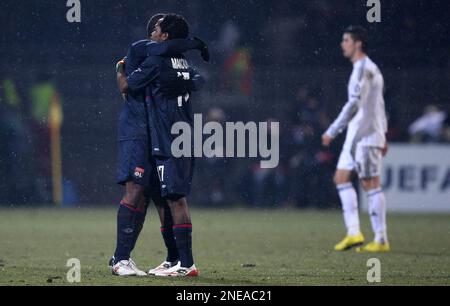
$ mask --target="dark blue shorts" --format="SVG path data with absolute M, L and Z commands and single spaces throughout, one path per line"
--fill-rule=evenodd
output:
M 163 157 L 155 156 L 156 163 L 161 186 L 161 196 L 170 200 L 176 200 L 189 195 L 191 189 L 194 167 L 195 165 L 194 158 L 183 158 Z
M 154 158 L 150 154 L 148 143 L 148 141 L 144 139 L 135 139 L 133 140 L 129 140 L 119 141 L 118 146 L 117 183 L 123 185 L 128 182 L 132 182 L 148 188 L 151 196 L 155 194 L 159 195 L 160 190 L 158 174 L 156 170 L 156 163 Z

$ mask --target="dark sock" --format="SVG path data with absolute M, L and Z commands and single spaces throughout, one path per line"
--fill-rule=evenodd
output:
M 147 211 L 145 209 L 144 211 L 140 211 L 136 212 L 135 220 L 134 225 L 135 226 L 134 235 L 130 251 L 130 253 L 134 250 L 135 246 L 144 224 L 146 216 Z
M 161 233 L 163 237 L 165 245 L 167 249 L 167 254 L 166 261 L 172 263 L 178 260 L 179 260 L 179 255 L 177 247 L 175 240 L 172 224 L 168 224 L 161 227 Z
M 116 249 L 114 255 L 114 264 L 115 264 L 122 260 L 127 260 L 130 258 L 131 248 L 132 247 L 135 235 L 135 221 L 138 210 L 122 202 L 119 206 L 117 217 L 117 240 Z
M 194 264 L 192 252 L 192 224 L 179 224 L 174 226 L 173 225 L 173 229 L 175 240 L 179 255 L 179 258 L 181 262 L 181 266 L 185 268 L 190 268 Z

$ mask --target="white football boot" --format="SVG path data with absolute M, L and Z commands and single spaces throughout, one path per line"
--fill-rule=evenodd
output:
M 166 261 L 165 261 L 159 265 L 155 268 L 151 269 L 148 271 L 148 275 L 155 275 L 158 273 L 166 271 L 175 266 L 178 264 L 178 261 L 173 262 L 173 263 Z
M 155 274 L 155 276 L 166 277 L 196 277 L 200 274 L 194 264 L 189 268 L 181 267 L 181 262 L 178 262 L 178 264 L 164 271 L 159 272 Z
M 146 276 L 147 274 L 139 269 L 138 269 L 136 265 L 132 259 L 128 259 L 130 260 L 123 260 L 119 262 L 112 266 L 111 270 L 114 275 L 121 276 Z
M 136 272 L 136 276 L 147 276 L 147 273 L 139 269 L 133 260 L 130 257 L 129 262 L 131 263 L 132 267 Z
M 133 266 L 129 260 L 122 260 L 112 266 L 112 273 L 117 276 L 137 276 L 137 273 Z
M 108 263 L 108 266 L 111 271 L 112 271 L 112 269 L 114 265 L 115 258 L 116 257 L 112 256 Z

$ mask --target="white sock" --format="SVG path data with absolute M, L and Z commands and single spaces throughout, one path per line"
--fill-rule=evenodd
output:
M 345 184 L 341 184 L 337 186 L 338 191 L 342 206 L 344 219 L 347 230 L 347 236 L 355 236 L 361 234 L 360 227 L 358 207 L 357 195 L 352 183 L 347 183 Z
M 381 188 L 377 188 L 379 189 L 374 189 L 367 192 L 369 211 L 372 228 L 375 235 L 375 241 L 382 243 L 388 243 L 387 235 L 386 214 L 386 201 L 385 196 Z

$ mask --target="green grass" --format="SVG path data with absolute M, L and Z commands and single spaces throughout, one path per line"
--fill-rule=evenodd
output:
M 66 278 L 66 261 L 73 257 L 79 258 L 82 266 L 82 285 L 367 285 L 366 276 L 368 269 L 365 264 L 370 257 L 381 259 L 382 285 L 450 285 L 450 215 L 417 216 L 399 215 L 389 216 L 389 233 L 393 251 L 388 254 L 376 255 L 358 254 L 354 252 L 338 253 L 331 250 L 333 246 L 344 234 L 340 212 L 297 211 L 203 210 L 192 210 L 194 228 L 194 255 L 202 276 L 196 279 L 120 278 L 112 276 L 107 267 L 107 263 L 113 251 L 115 240 L 115 211 L 111 209 L 73 210 L 39 209 L 31 210 L 19 209 L 15 210 L 3 209 L 0 213 L 0 285 L 68 285 Z M 161 262 L 165 254 L 155 210 L 152 209 L 133 257 L 141 268 L 153 267 Z M 368 217 L 364 214 L 362 220 L 364 232 L 368 238 L 372 238 Z M 243 267 L 242 264 L 254 264 L 254 267 Z

